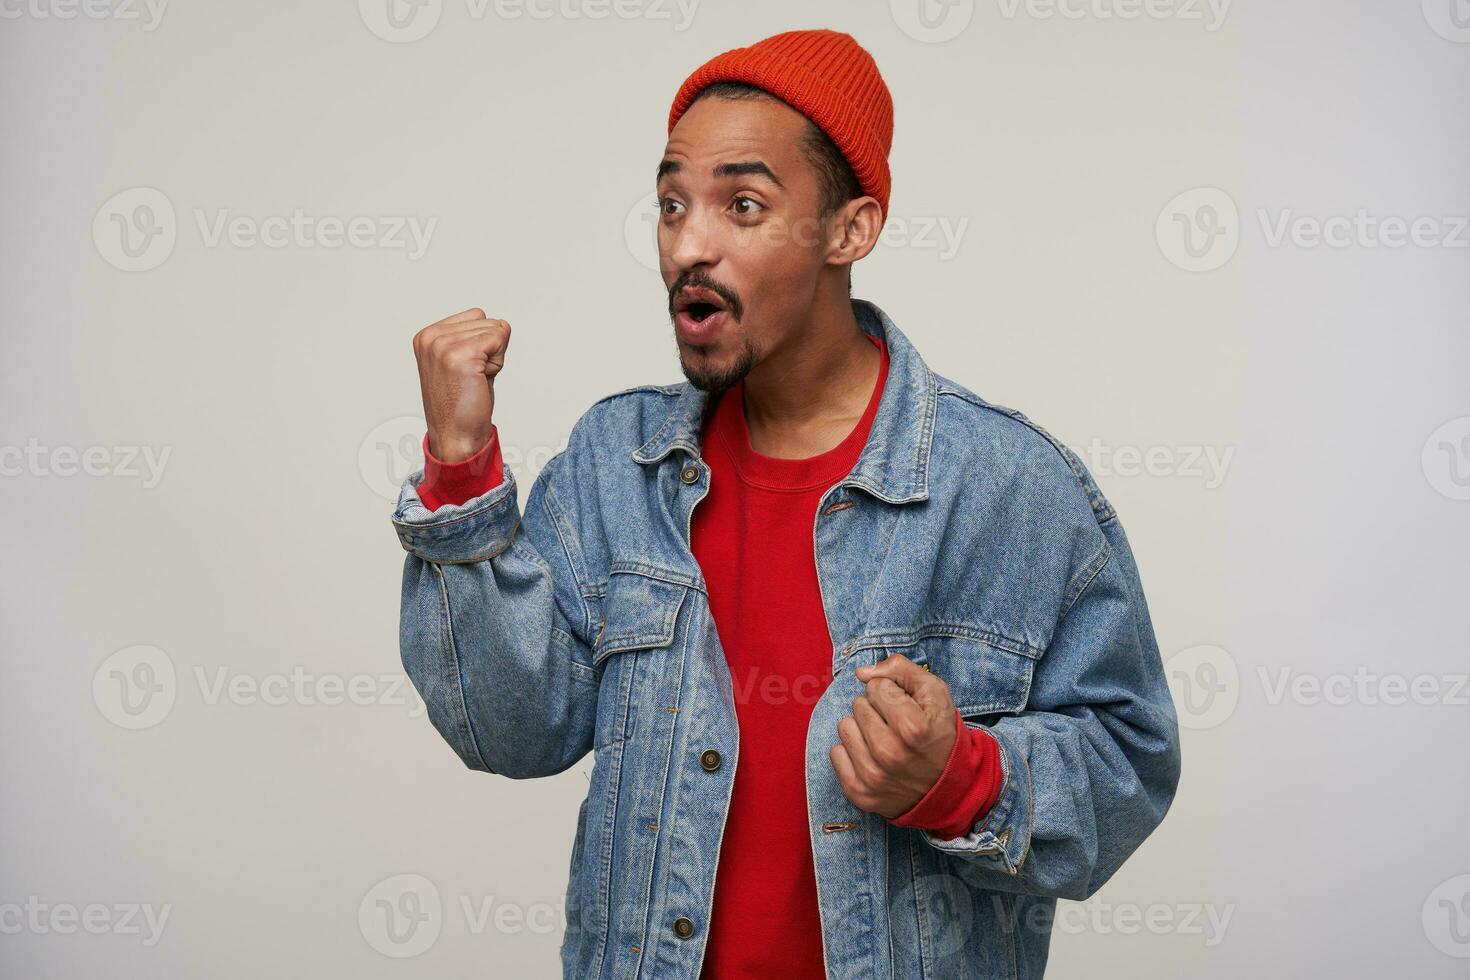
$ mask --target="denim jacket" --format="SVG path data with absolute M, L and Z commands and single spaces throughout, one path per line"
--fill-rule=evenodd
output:
M 1035 978 L 1044 972 L 1056 900 L 1091 897 L 1160 822 L 1172 802 L 1181 768 L 1178 725 L 1133 556 L 1119 519 L 1076 455 L 1018 412 L 991 404 L 932 370 L 890 318 L 871 302 L 853 299 L 860 328 L 886 341 L 891 366 L 871 430 L 854 469 L 822 495 L 812 529 L 818 580 L 832 643 L 832 678 L 811 712 L 804 774 L 826 970 L 829 978 Z M 590 786 L 581 804 L 570 862 L 562 959 L 566 978 L 698 978 L 701 969 L 719 851 L 740 748 L 732 682 L 689 537 L 691 513 L 710 487 L 700 441 L 708 393 L 683 383 L 631 387 L 598 399 L 575 423 L 566 446 L 536 475 L 521 507 L 509 466 L 500 485 L 464 503 L 429 511 L 417 496 L 422 469 L 406 478 L 392 519 L 406 556 L 401 595 L 400 656 L 437 730 L 469 768 L 517 779 L 556 775 L 593 752 Z M 967 725 L 986 727 L 1001 746 L 1003 785 L 996 804 L 965 836 L 943 839 L 860 810 L 845 797 L 827 754 L 861 685 L 853 670 L 901 653 L 945 680 Z

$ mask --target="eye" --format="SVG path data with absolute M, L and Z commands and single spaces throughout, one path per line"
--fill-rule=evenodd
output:
M 684 206 L 679 202 L 671 198 L 661 197 L 656 197 L 654 203 L 655 210 L 661 214 L 671 214 L 676 212 L 672 209 L 682 208 Z
M 763 205 L 748 197 L 741 196 L 736 198 L 732 203 L 732 208 L 735 208 L 737 214 L 746 215 L 753 214 L 760 210 L 763 210 Z M 741 210 L 740 206 L 742 203 L 751 206 Z

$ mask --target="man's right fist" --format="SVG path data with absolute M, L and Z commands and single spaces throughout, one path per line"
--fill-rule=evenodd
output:
M 507 321 L 488 318 L 480 308 L 472 308 L 427 326 L 412 337 L 428 431 L 429 452 L 446 463 L 460 462 L 474 455 L 489 442 L 494 401 L 493 380 L 503 366 L 511 328 Z

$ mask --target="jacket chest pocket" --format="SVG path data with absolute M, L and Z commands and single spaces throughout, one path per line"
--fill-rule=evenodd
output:
M 926 635 L 906 645 L 885 647 L 886 654 L 902 654 L 940 678 L 948 685 L 955 707 L 969 720 L 979 716 L 1020 713 L 1028 702 L 1035 661 L 1035 657 L 967 636 L 943 635 Z
M 688 586 L 628 570 L 614 569 L 609 576 L 606 591 L 600 602 L 600 622 L 593 646 L 592 668 L 600 673 L 599 707 L 594 748 L 601 748 L 630 738 L 639 707 L 658 697 L 658 686 L 668 673 L 660 667 L 661 654 L 672 645 L 678 632 L 679 616 L 689 590 Z

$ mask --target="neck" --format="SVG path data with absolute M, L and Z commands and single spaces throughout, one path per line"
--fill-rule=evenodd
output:
M 804 458 L 828 451 L 842 441 L 861 418 L 876 385 L 882 355 L 857 324 L 844 283 L 840 296 L 814 304 L 805 325 L 768 353 L 743 379 L 744 414 L 753 450 L 779 458 Z

